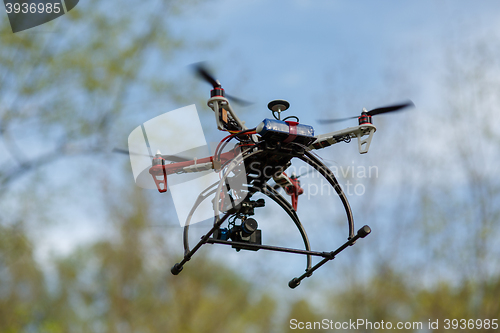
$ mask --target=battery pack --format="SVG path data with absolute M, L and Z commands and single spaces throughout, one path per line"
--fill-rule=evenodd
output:
M 316 139 L 314 136 L 314 130 L 312 126 L 300 124 L 298 122 L 277 120 L 273 119 L 265 119 L 256 127 L 256 133 L 265 138 L 263 139 L 280 141 L 284 143 L 293 142 L 302 143 L 300 144 L 308 145 Z

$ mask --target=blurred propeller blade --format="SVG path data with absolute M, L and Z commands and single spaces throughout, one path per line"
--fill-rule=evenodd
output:
M 333 123 L 340 122 L 351 119 L 357 118 L 360 116 L 353 116 L 355 117 L 340 118 L 334 119 L 330 119 L 316 120 L 320 123 L 324 124 L 328 124 Z
M 145 154 L 129 152 L 129 151 L 125 149 L 115 148 L 112 151 L 112 152 L 117 153 L 128 155 L 133 155 L 144 156 L 148 157 L 153 158 L 153 156 Z
M 199 62 L 194 64 L 193 63 L 192 67 L 197 75 L 204 80 L 209 83 L 213 86 L 213 88 L 221 87 L 221 85 L 219 81 L 214 78 L 214 77 L 207 68 L 204 62 Z
M 382 107 L 378 108 L 368 111 L 368 115 L 372 116 L 384 113 L 399 111 L 405 108 L 412 106 L 414 106 L 413 102 L 409 100 L 407 102 L 390 106 Z
M 380 114 L 392 112 L 399 111 L 405 108 L 414 106 L 414 103 L 410 100 L 407 101 L 407 102 L 399 104 L 388 106 L 376 108 L 367 112 L 366 114 L 370 116 L 372 116 Z M 346 118 L 328 119 L 318 120 L 319 123 L 323 124 L 327 124 L 339 122 L 351 119 L 359 118 L 362 114 L 359 116 L 348 117 Z
M 163 159 L 173 162 L 181 162 L 190 161 L 193 160 L 188 158 L 172 155 L 161 155 Z M 114 148 L 111 152 L 124 154 L 129 155 L 135 155 L 144 156 L 152 158 L 154 157 L 146 154 L 145 154 L 130 152 L 127 150 L 118 148 Z
M 213 86 L 213 88 L 221 88 L 221 85 L 219 81 L 215 79 L 214 75 L 211 72 L 206 66 L 205 62 L 199 62 L 191 65 L 196 75 Z M 235 104 L 245 107 L 254 104 L 254 103 L 228 94 L 224 92 L 226 98 Z
M 254 104 L 254 103 L 228 94 L 226 92 L 224 96 L 232 102 L 239 105 L 244 107 L 249 106 Z

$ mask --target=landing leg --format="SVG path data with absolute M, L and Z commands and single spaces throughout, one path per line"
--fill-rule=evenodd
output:
M 298 286 L 303 279 L 311 276 L 314 271 L 319 268 L 327 262 L 334 259 L 337 254 L 338 254 L 349 246 L 351 246 L 355 243 L 357 239 L 366 237 L 371 231 L 370 227 L 366 225 L 359 229 L 357 233 L 354 237 L 350 239 L 335 251 L 330 252 L 328 256 L 303 274 L 299 278 L 294 278 L 288 283 L 289 287 L 293 289 Z

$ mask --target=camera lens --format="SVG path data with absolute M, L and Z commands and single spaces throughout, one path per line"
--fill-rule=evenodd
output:
M 244 235 L 248 237 L 249 236 L 257 230 L 258 226 L 258 224 L 256 220 L 252 218 L 247 218 L 242 224 L 242 231 Z

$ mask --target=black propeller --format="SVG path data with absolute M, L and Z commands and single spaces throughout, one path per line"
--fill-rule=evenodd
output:
M 181 162 L 190 161 L 193 159 L 190 159 L 173 155 L 161 155 L 163 159 L 173 162 Z M 111 152 L 118 153 L 129 155 L 133 155 L 146 156 L 151 158 L 155 157 L 145 154 L 130 152 L 127 150 L 118 148 L 114 148 Z
M 388 106 L 376 108 L 366 112 L 363 112 L 362 115 L 374 116 L 375 115 L 391 112 L 400 111 L 405 108 L 414 106 L 413 102 L 409 100 L 409 101 L 399 104 Z M 326 124 L 339 122 L 344 121 L 350 119 L 359 118 L 359 116 L 352 116 L 354 117 L 340 118 L 335 119 L 317 120 L 321 123 Z
M 192 65 L 192 67 L 196 74 L 202 79 L 212 85 L 213 88 L 221 88 L 221 85 L 219 81 L 215 79 L 213 75 L 208 69 L 203 62 L 199 62 Z M 253 104 L 253 103 L 237 97 L 228 94 L 224 92 L 225 97 L 234 103 L 243 106 L 248 106 Z
M 214 76 L 213 76 L 202 62 L 200 62 L 192 65 L 194 70 L 199 77 L 201 78 L 212 85 L 214 89 L 220 87 L 221 87 L 221 85 L 219 81 L 214 78 Z

